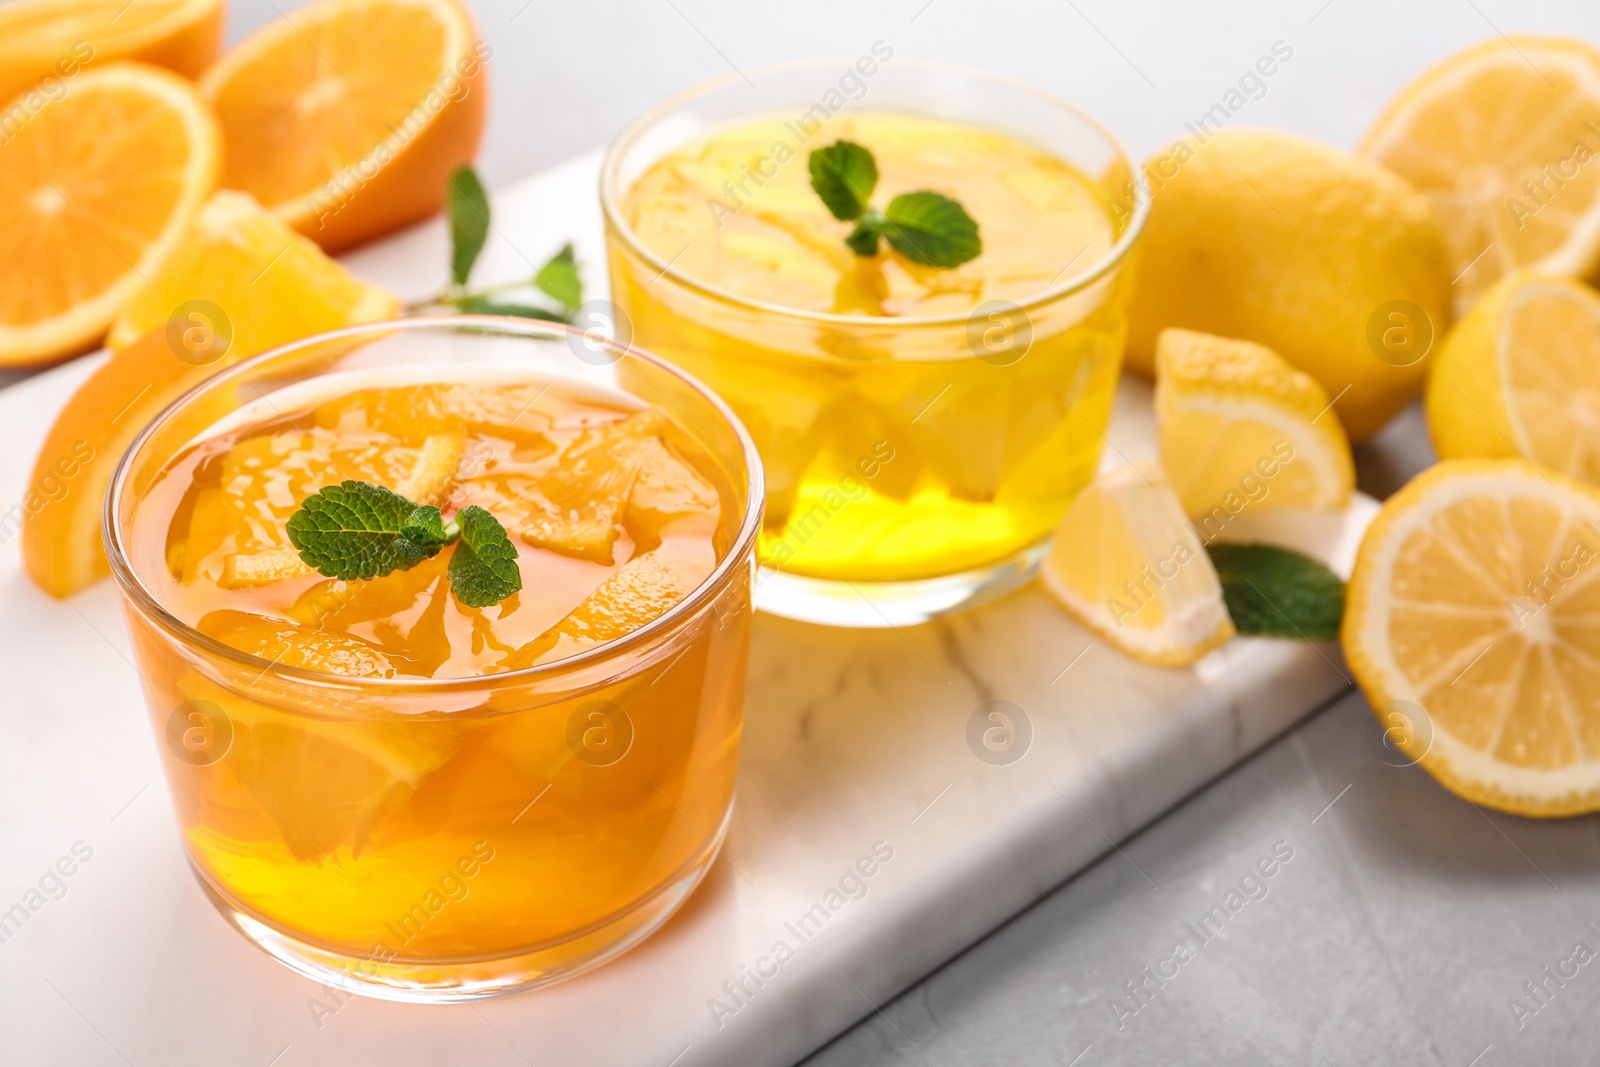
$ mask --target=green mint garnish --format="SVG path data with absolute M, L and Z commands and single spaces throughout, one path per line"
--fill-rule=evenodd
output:
M 516 550 L 501 524 L 487 510 L 474 506 L 464 507 L 448 525 L 437 507 L 417 504 L 383 486 L 348 480 L 308 496 L 288 520 L 286 533 L 303 562 L 323 575 L 347 581 L 373 578 L 408 569 L 452 543 L 457 545 L 446 570 L 453 593 L 464 605 L 481 608 L 497 603 L 521 589 Z
M 534 276 L 533 283 L 538 289 L 555 299 L 570 313 L 583 303 L 583 292 L 573 246 L 569 242 L 538 270 Z
M 451 240 L 450 268 L 452 283 L 440 295 L 408 305 L 408 310 L 423 310 L 442 306 L 466 313 L 511 316 L 572 324 L 577 310 L 584 303 L 582 282 L 573 246 L 569 242 L 526 280 L 469 291 L 465 287 L 473 268 L 484 247 L 491 228 L 491 206 L 482 180 L 470 166 L 462 166 L 452 173 L 447 183 L 445 204 Z M 541 294 L 554 300 L 560 306 L 554 309 L 521 299 L 507 299 L 508 295 L 520 292 L 536 298 Z
M 485 187 L 471 166 L 461 166 L 450 175 L 447 185 L 447 208 L 452 243 L 451 272 L 454 285 L 461 286 L 466 283 L 474 264 L 486 241 L 490 224 L 489 203 Z
M 860 257 L 877 254 L 879 236 L 887 240 L 897 251 L 914 262 L 937 267 L 955 267 L 978 256 L 983 251 L 978 225 L 958 202 L 934 191 L 916 191 L 895 196 L 884 210 L 873 208 L 869 200 L 879 177 L 871 151 L 853 142 L 841 141 L 811 152 L 808 162 L 812 187 L 832 214 L 840 220 L 858 222 L 846 239 L 847 246 Z
M 878 175 L 874 158 L 869 150 L 855 143 L 841 140 L 832 145 L 811 151 L 808 162 L 812 186 L 834 217 L 842 221 L 854 220 L 862 216 L 870 206 L 869 199 L 876 186 Z
M 1298 553 L 1266 544 L 1216 544 L 1207 549 L 1221 581 L 1225 603 L 1236 629 L 1242 634 L 1330 641 L 1338 637 L 1345 599 L 1344 583 L 1324 565 Z
M 456 522 L 460 531 L 460 539 L 448 564 L 448 574 L 453 591 L 458 600 L 469 607 L 482 608 L 499 602 L 520 590 L 521 582 L 516 550 L 503 527 L 487 510 L 469 504 L 457 513 Z

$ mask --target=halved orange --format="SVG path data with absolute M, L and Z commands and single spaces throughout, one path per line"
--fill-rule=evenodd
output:
M 83 72 L 73 81 L 71 91 L 32 114 L 0 143 L 0 365 L 33 365 L 84 351 L 99 342 L 114 314 L 140 281 L 154 274 L 175 249 L 185 224 L 215 185 L 220 165 L 220 144 L 216 124 L 192 85 L 170 72 L 142 64 L 118 63 Z
M 399 311 L 399 298 L 354 276 L 242 194 L 220 190 L 181 232 L 180 251 L 134 292 L 112 329 L 113 357 L 84 383 L 59 415 L 37 459 L 30 486 L 71 469 L 69 495 L 33 510 L 23 528 L 24 561 L 36 584 L 57 596 L 69 596 L 107 574 L 99 530 L 99 509 L 114 466 L 137 432 L 170 402 L 223 367 L 268 348 L 341 326 L 390 318 Z M 230 343 L 219 349 L 189 343 L 196 335 L 214 347 L 225 325 Z
M 220 118 L 225 140 L 224 186 L 248 191 L 283 220 L 330 251 L 342 249 L 429 216 L 439 210 L 448 174 L 475 155 L 484 120 L 488 47 L 480 41 L 469 12 L 454 0 L 316 0 L 254 33 L 203 75 L 199 87 Z
M 65 90 L 61 88 L 89 64 L 129 58 L 163 67 L 189 78 L 197 77 L 215 58 L 221 44 L 224 16 L 223 0 L 24 0 L 0 4 L 0 99 L 7 100 L 37 85 L 40 100 L 57 99 Z

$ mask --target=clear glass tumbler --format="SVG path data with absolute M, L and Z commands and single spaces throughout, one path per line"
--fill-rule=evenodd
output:
M 762 477 L 753 442 L 718 398 L 676 368 L 645 353 L 558 327 L 513 319 L 456 317 L 408 320 L 340 330 L 275 350 L 228 369 L 173 403 L 135 442 L 116 473 L 105 508 L 104 533 L 185 849 L 201 885 L 228 921 L 281 962 L 322 982 L 367 995 L 422 1002 L 475 998 L 556 981 L 620 953 L 662 924 L 699 882 L 717 855 L 730 818 L 742 718 Z M 168 530 L 142 513 L 179 457 L 243 405 L 337 372 L 376 376 L 379 381 L 450 381 L 486 373 L 624 396 L 655 409 L 712 457 L 731 514 L 712 574 L 685 598 L 627 636 L 544 666 L 465 678 L 362 678 L 285 666 L 241 652 L 184 623 L 150 592 L 153 569 L 167 566 Z

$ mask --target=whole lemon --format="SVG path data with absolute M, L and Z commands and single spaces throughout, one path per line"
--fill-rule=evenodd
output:
M 1276 131 L 1229 129 L 1175 143 L 1145 163 L 1152 194 L 1131 315 L 1127 364 L 1148 376 L 1153 373 L 1156 339 L 1162 328 L 1179 327 L 1260 342 L 1318 380 L 1335 401 L 1340 420 L 1354 442 L 1368 438 L 1420 392 L 1426 374 L 1428 353 L 1449 324 L 1451 280 L 1447 247 L 1429 203 L 1411 184 L 1379 164 L 1314 141 Z

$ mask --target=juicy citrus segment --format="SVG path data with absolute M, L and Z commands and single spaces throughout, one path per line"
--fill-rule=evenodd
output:
M 122 347 L 155 329 L 166 329 L 176 316 L 175 355 L 198 365 L 219 365 L 339 326 L 389 319 L 400 311 L 400 300 L 385 290 L 355 278 L 313 244 L 269 213 L 247 194 L 222 189 L 209 198 L 184 231 L 177 248 L 159 272 L 138 284 L 111 326 L 106 343 Z
M 1447 337 L 1431 373 L 1425 402 L 1429 425 L 1438 453 L 1445 458 L 1518 456 L 1591 482 L 1600 483 L 1600 294 L 1574 279 L 1519 270 L 1490 289 Z
M 356 391 L 319 406 L 314 413 L 317 425 L 333 429 L 369 430 L 389 434 L 409 444 L 417 444 L 431 435 L 461 429 L 512 440 L 523 458 L 533 459 L 556 451 L 546 433 L 551 427 L 550 415 L 539 407 L 550 386 L 520 382 L 506 384 L 438 383 Z M 545 404 L 555 406 L 553 398 Z
M 259 583 L 278 570 L 285 576 L 309 574 L 310 569 L 295 569 L 288 554 L 294 552 L 286 533 L 287 520 L 310 494 L 348 479 L 376 483 L 392 489 L 406 481 L 419 466 L 422 450 L 403 446 L 384 434 L 335 434 L 319 427 L 308 431 L 289 430 L 252 437 L 239 442 L 221 457 L 218 492 L 197 492 L 182 553 L 182 572 L 189 580 L 204 579 L 224 586 Z
M 226 144 L 223 183 L 249 192 L 285 221 L 329 250 L 343 248 L 437 211 L 449 173 L 474 155 L 481 132 L 484 110 L 482 53 L 470 15 L 455 0 L 316 0 L 284 19 L 273 20 L 223 57 L 200 81 L 201 91 L 218 113 Z
M 1348 504 L 1354 489 L 1354 468 L 1349 445 L 1323 386 L 1265 346 L 1178 329 L 1166 329 L 1158 338 L 1155 401 L 1158 442 L 1164 471 L 1189 516 L 1199 521 L 1221 509 L 1226 517 L 1244 508 L 1340 508 Z
M 221 0 L 97 0 L 14 0 L 0 7 L 0 100 L 7 100 L 33 86 L 41 101 L 55 99 L 85 65 L 121 59 L 136 60 L 163 67 L 192 79 L 214 60 L 222 38 L 223 6 Z
M 511 655 L 507 665 L 513 669 L 564 658 L 627 635 L 660 616 L 702 584 L 717 566 L 715 549 L 702 537 L 665 540 L 659 547 L 630 560 L 558 624 Z
M 1434 204 L 1450 246 L 1462 310 L 1506 273 L 1525 266 L 1578 274 L 1592 269 L 1600 258 L 1600 167 L 1591 162 L 1600 154 L 1600 49 L 1572 39 L 1515 35 L 1490 40 L 1453 55 L 1420 76 L 1393 100 L 1366 135 L 1361 151 L 1411 180 Z
M 291 231 L 240 194 L 221 192 L 211 197 L 183 232 L 178 250 L 146 286 L 140 286 L 111 329 L 115 347 L 111 359 L 84 383 L 58 416 L 36 464 L 33 483 L 77 454 L 85 467 L 68 498 L 32 517 L 24 528 L 24 559 L 35 583 L 59 596 L 69 596 L 108 573 L 100 538 L 99 506 L 114 466 L 140 429 L 178 396 L 220 368 L 278 344 L 353 323 L 385 319 L 399 311 L 399 298 L 352 277 L 310 242 Z M 168 337 L 167 324 L 175 309 L 194 299 L 207 299 L 228 317 L 233 340 L 224 350 L 192 349 L 189 339 L 217 338 L 214 311 L 192 308 L 201 318 L 188 317 L 176 344 Z
M 1448 460 L 1420 475 L 1387 502 L 1364 538 L 1350 583 L 1342 638 L 1349 663 L 1375 711 L 1396 741 L 1446 787 L 1476 803 L 1531 816 L 1567 815 L 1600 808 L 1600 581 L 1600 490 L 1519 460 Z
M 623 519 L 640 552 L 655 547 L 668 532 L 681 537 L 693 534 L 708 537 L 715 532 L 720 516 L 720 500 L 714 487 L 693 467 L 676 457 L 658 437 L 646 437 L 638 442 L 638 470 L 626 501 Z
M 1075 499 L 1057 531 L 1040 573 L 1045 586 L 1075 619 L 1123 651 L 1142 661 L 1170 666 L 1189 664 L 1233 637 L 1234 629 L 1225 608 L 1219 578 L 1174 492 L 1155 470 L 1130 465 L 1100 477 Z
M 613 558 L 613 547 L 621 531 L 620 520 L 642 462 L 641 442 L 661 431 L 661 415 L 648 410 L 591 431 L 577 438 L 563 453 L 560 463 L 549 471 L 526 497 L 525 508 L 531 505 L 524 517 L 514 523 L 515 533 L 528 544 L 592 562 L 610 564 Z
M 399 495 L 419 504 L 440 504 L 453 483 L 466 449 L 466 435 L 460 428 L 431 435 L 424 441 L 413 467 L 393 488 Z
M 151 276 L 175 249 L 185 223 L 217 181 L 220 150 L 216 124 L 190 84 L 168 72 L 140 64 L 117 63 L 84 72 L 75 79 L 70 92 L 36 112 L 0 145 L 0 365 L 30 365 L 72 354 L 94 345 L 141 278 Z

